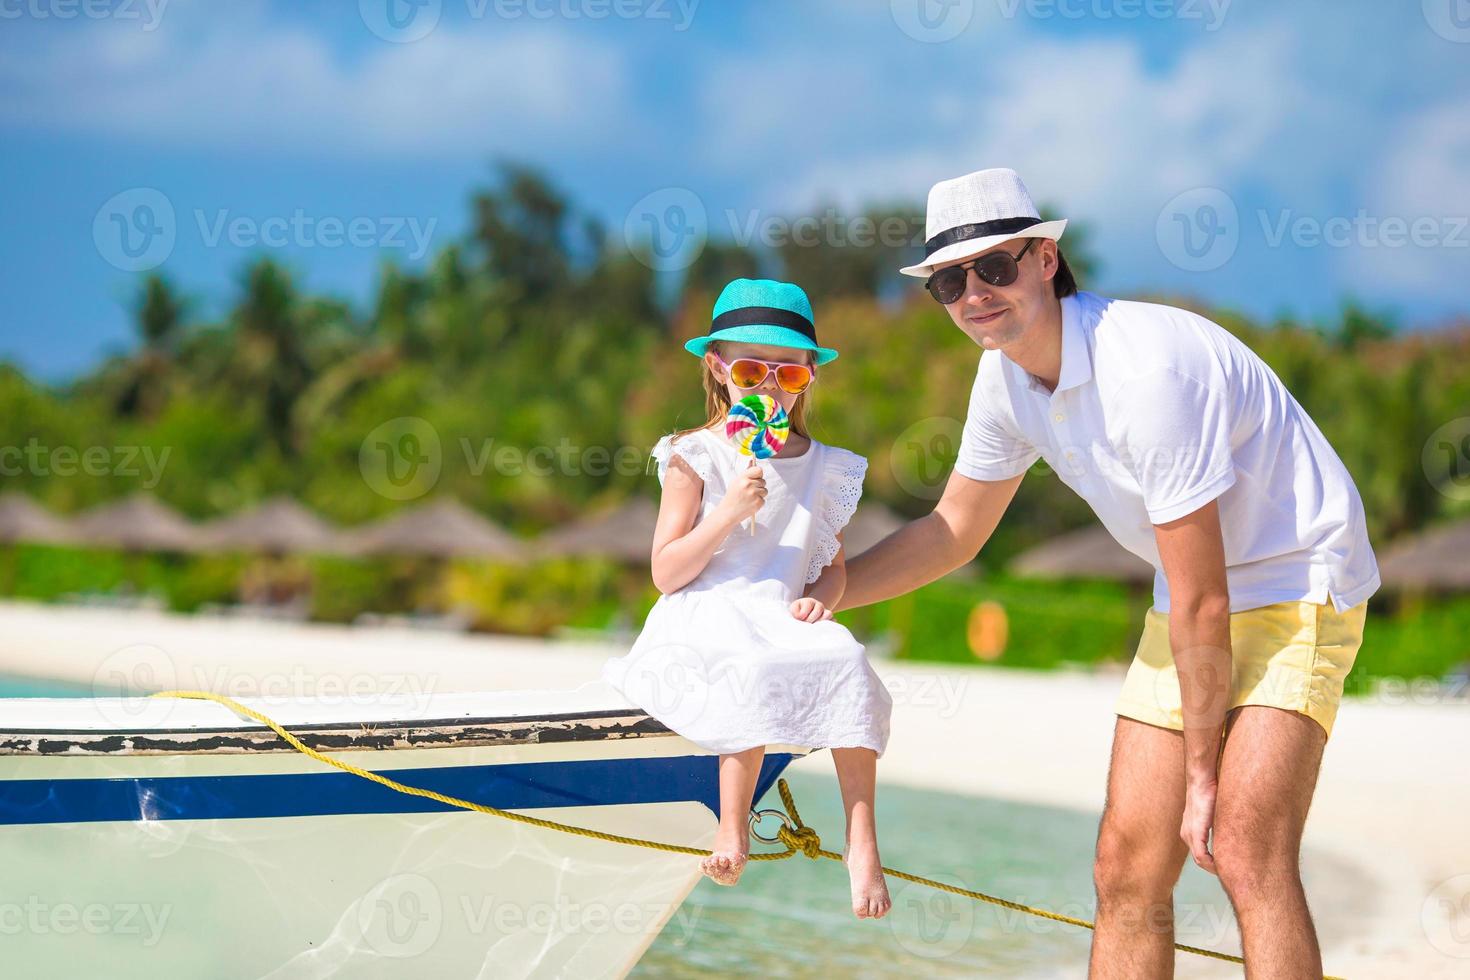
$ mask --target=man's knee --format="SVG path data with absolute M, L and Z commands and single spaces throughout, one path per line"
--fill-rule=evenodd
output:
M 1116 821 L 1105 819 L 1099 833 L 1094 866 L 1094 882 L 1100 906 L 1165 904 L 1172 908 L 1172 893 L 1182 868 L 1182 845 L 1176 840 L 1157 840 L 1130 830 Z
M 1299 845 L 1293 835 L 1282 829 L 1275 831 L 1245 822 L 1217 821 L 1213 832 L 1212 851 L 1218 876 L 1223 887 L 1234 903 L 1253 902 L 1270 895 L 1279 894 L 1283 888 L 1300 888 Z

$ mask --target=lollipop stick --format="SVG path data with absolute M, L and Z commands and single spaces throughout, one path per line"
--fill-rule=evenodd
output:
M 750 535 L 754 536 L 756 529 L 756 520 L 755 515 L 752 515 L 750 519 Z M 750 465 L 759 469 L 759 464 L 753 456 L 750 460 Z

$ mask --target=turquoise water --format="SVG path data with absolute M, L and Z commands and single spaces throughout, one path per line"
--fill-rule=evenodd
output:
M 630 975 L 645 980 L 743 974 L 777 978 L 886 977 L 1077 977 L 1085 974 L 1091 932 L 890 879 L 893 909 L 882 921 L 860 921 L 851 916 L 846 868 L 835 861 L 798 858 L 751 865 L 735 889 L 701 882 Z M 886 865 L 960 886 L 1089 920 L 1093 919 L 1091 861 L 1097 826 L 1097 814 L 881 785 L 877 809 L 882 854 Z M 1218 882 L 1190 864 L 1176 892 L 1179 942 L 1215 949 L 1238 950 L 1233 915 Z M 804 821 L 822 835 L 827 850 L 842 850 L 843 819 L 836 779 L 821 774 L 828 758 L 819 752 L 787 777 Z M 1365 895 L 1372 890 L 1356 871 L 1307 852 L 1303 859 L 1308 895 Z M 85 687 L 0 676 L 0 697 L 86 697 L 92 692 Z M 1239 976 L 1237 968 L 1180 956 L 1180 977 Z M 1324 942 L 1342 941 L 1343 923 L 1330 916 L 1317 922 Z M 760 806 L 780 808 L 773 789 Z
M 894 908 L 882 921 L 860 921 L 851 916 L 846 868 L 835 861 L 799 858 L 750 865 L 735 889 L 701 882 L 631 975 L 644 980 L 738 974 L 793 978 L 860 977 L 1078 977 L 1085 974 L 1091 932 L 889 879 Z M 881 786 L 877 806 L 881 853 L 888 866 L 1089 920 L 1094 917 L 1090 867 L 1098 820 L 1094 814 Z M 1190 866 L 1178 890 L 1181 942 L 1222 948 L 1236 944 L 1229 904 L 1215 880 Z M 826 849 L 842 850 L 843 818 L 835 779 L 794 774 L 789 780 L 803 820 L 822 834 Z M 1194 964 L 1180 961 L 1181 976 L 1193 975 Z M 762 805 L 780 808 L 774 790 Z
M 90 697 L 94 693 L 89 687 L 78 685 L 69 685 L 51 681 L 44 681 L 0 675 L 0 697 L 19 698 Z

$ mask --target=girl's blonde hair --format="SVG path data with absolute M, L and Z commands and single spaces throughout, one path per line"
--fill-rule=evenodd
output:
M 731 407 L 731 402 L 727 388 L 714 373 L 707 358 L 701 357 L 703 387 L 705 392 L 707 419 L 702 425 L 676 431 L 673 435 L 674 440 L 696 431 L 722 426 Z M 799 395 L 788 412 L 788 416 L 792 430 L 809 439 L 806 404 L 810 387 Z M 715 341 L 707 348 L 725 357 L 723 342 Z M 805 353 L 806 363 L 811 364 L 811 353 Z

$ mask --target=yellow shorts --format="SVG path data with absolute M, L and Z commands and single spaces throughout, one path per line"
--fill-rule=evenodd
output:
M 1245 705 L 1264 705 L 1302 713 L 1316 720 L 1330 736 L 1345 682 L 1363 640 L 1366 601 L 1339 614 L 1331 604 L 1289 601 L 1230 614 L 1233 668 L 1229 709 Z M 1150 608 L 1134 660 L 1130 665 L 1115 712 L 1119 715 L 1164 728 L 1184 730 L 1180 688 L 1169 639 L 1167 615 Z

